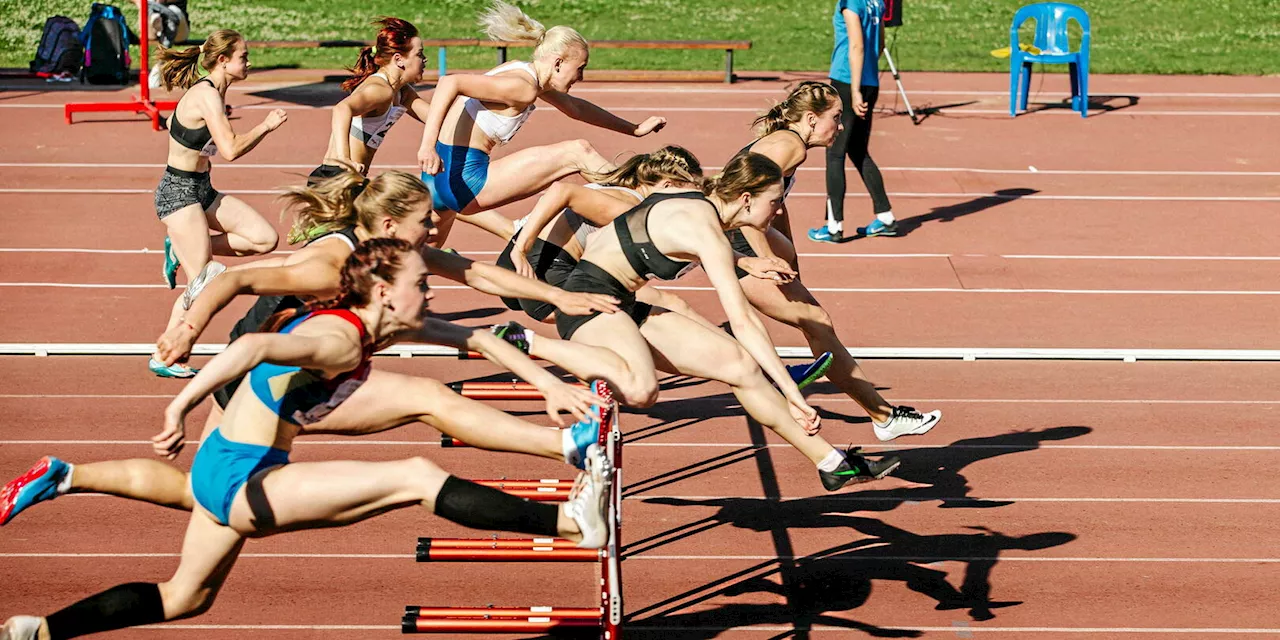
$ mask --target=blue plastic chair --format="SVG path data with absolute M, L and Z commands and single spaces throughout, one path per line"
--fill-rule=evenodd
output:
M 1027 109 L 1028 97 L 1033 63 L 1068 64 L 1072 92 L 1071 107 L 1086 118 L 1088 105 L 1088 79 L 1090 40 L 1090 24 L 1088 15 L 1081 7 L 1059 2 L 1044 2 L 1021 7 L 1015 14 L 1010 31 L 1010 115 L 1016 117 L 1017 113 Z M 1028 19 L 1036 21 L 1034 44 L 1042 53 L 1034 54 L 1022 51 L 1019 45 L 1018 30 Z M 1083 32 L 1080 51 L 1070 52 L 1067 27 L 1070 20 L 1077 20 Z

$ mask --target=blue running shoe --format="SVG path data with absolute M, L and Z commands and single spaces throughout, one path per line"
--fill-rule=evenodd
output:
M 857 230 L 858 234 L 867 237 L 881 236 L 890 237 L 894 237 L 898 235 L 898 226 L 896 221 L 887 225 L 877 218 L 865 227 L 859 227 Z
M 25 509 L 40 502 L 55 499 L 59 494 L 56 489 L 70 469 L 70 465 L 54 457 L 44 457 L 35 465 L 22 475 L 11 481 L 0 490 L 0 526 L 5 525 Z
M 151 358 L 148 365 L 150 371 L 159 377 L 172 378 L 193 378 L 199 371 L 184 364 L 178 363 L 167 366 L 155 359 Z
M 831 232 L 826 225 L 818 228 L 809 229 L 807 235 L 809 239 L 816 242 L 839 243 L 844 241 L 843 235 Z
M 833 362 L 834 358 L 832 352 L 824 352 L 810 364 L 804 365 L 790 365 L 786 367 L 792 379 L 799 389 L 803 389 L 810 384 L 826 374 Z
M 176 275 L 177 271 L 180 266 L 180 262 L 172 248 L 171 239 L 166 235 L 164 243 L 164 256 L 163 277 L 169 289 L 176 289 Z
M 568 428 L 565 436 L 569 440 L 562 445 L 566 457 L 566 462 L 579 469 L 586 469 L 587 452 L 589 447 L 598 444 L 600 428 L 599 407 L 594 405 L 589 416 Z

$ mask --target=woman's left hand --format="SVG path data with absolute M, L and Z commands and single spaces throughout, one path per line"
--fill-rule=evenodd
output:
M 156 455 L 163 456 L 169 460 L 174 460 L 185 446 L 185 428 L 184 421 L 186 412 L 172 405 L 165 411 L 164 429 L 158 434 L 152 437 L 153 449 Z
M 594 394 L 587 389 L 568 384 L 557 379 L 555 383 L 539 389 L 543 393 L 546 404 L 546 412 L 556 424 L 562 427 L 566 425 L 559 414 L 565 412 L 570 413 L 578 422 L 585 419 L 592 414 L 591 409 L 592 405 L 602 407 L 607 405 L 608 401 Z
M 659 131 L 666 126 L 666 120 L 664 117 L 654 116 L 647 119 L 636 128 L 634 134 L 637 137 L 642 137 L 651 133 Z

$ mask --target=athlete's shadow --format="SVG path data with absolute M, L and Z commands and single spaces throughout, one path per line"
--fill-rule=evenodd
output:
M 997 190 L 992 194 L 975 198 L 968 201 L 955 204 L 936 207 L 926 213 L 901 219 L 897 221 L 898 230 L 897 237 L 903 237 L 914 231 L 927 222 L 951 222 L 958 218 L 974 214 L 1039 192 L 1038 190 L 1029 188 L 1008 188 Z M 857 235 L 861 238 L 866 236 Z
M 897 581 L 935 601 L 935 610 L 967 610 L 971 619 L 981 622 L 995 617 L 993 609 L 1017 606 L 1021 601 L 991 601 L 991 573 L 1002 552 L 1010 550 L 1042 550 L 1075 541 L 1074 533 L 1046 532 L 1013 537 L 984 527 L 968 527 L 978 533 L 964 534 L 921 535 L 866 517 L 840 516 L 829 525 L 849 527 L 868 537 L 793 561 L 784 559 L 768 568 L 758 566 L 734 579 L 716 582 L 714 590 L 678 597 L 639 611 L 629 626 L 637 632 L 647 627 L 692 629 L 669 637 L 708 638 L 717 636 L 723 629 L 762 624 L 794 624 L 799 634 L 817 624 L 852 628 L 877 637 L 913 637 L 921 634 L 913 630 L 882 628 L 828 614 L 853 610 L 866 603 L 873 589 L 873 581 Z M 710 610 L 682 612 L 693 605 L 715 598 L 738 596 L 751 593 L 768 593 L 786 598 L 786 604 L 725 604 Z M 947 581 L 947 572 L 921 565 L 950 561 L 964 564 L 964 575 L 959 589 Z M 774 526 L 805 526 L 783 519 Z

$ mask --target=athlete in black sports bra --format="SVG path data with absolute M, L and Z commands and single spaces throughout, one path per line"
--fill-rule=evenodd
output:
M 657 370 L 727 383 L 749 416 L 775 431 L 817 465 L 823 486 L 833 491 L 850 482 L 878 479 L 892 471 L 900 462 L 891 457 L 876 461 L 838 451 L 817 435 L 820 425 L 817 413 L 808 405 L 782 363 L 760 320 L 751 310 L 734 273 L 734 254 L 723 232 L 727 229 L 745 226 L 766 227 L 782 201 L 782 171 L 775 162 L 759 154 L 747 153 L 732 158 L 722 173 L 708 181 L 703 192 L 657 192 L 592 236 L 575 270 L 564 285 L 565 290 L 605 293 L 621 297 L 623 314 L 574 316 L 558 313 L 556 324 L 562 338 L 592 347 L 608 379 L 625 404 L 644 407 L 657 402 Z M 737 340 L 677 313 L 668 313 L 637 302 L 634 293 L 649 278 L 675 278 L 701 262 L 725 312 Z
M 740 270 L 737 274 L 746 297 L 756 309 L 770 318 L 799 329 L 814 353 L 829 352 L 834 356 L 826 375 L 829 381 L 861 406 L 871 418 L 874 433 L 880 441 L 889 441 L 903 435 L 918 435 L 930 431 L 941 418 L 940 411 L 922 413 L 909 406 L 896 406 L 887 401 L 867 378 L 836 332 L 833 320 L 800 279 L 798 262 L 783 204 L 783 213 L 765 233 L 748 228 L 730 233 L 731 243 L 740 254 L 756 255 L 756 248 L 764 258 L 787 261 L 794 269 L 793 278 L 776 281 L 752 277 Z M 771 158 L 793 176 L 810 148 L 830 146 L 841 129 L 841 100 L 836 88 L 821 82 L 805 82 L 796 87 L 786 99 L 757 121 L 764 135 L 746 147 Z
M 181 265 L 189 282 L 176 306 L 187 309 L 206 284 L 226 268 L 210 258 L 214 256 L 240 256 L 265 254 L 275 249 L 279 237 L 270 222 L 242 200 L 216 192 L 210 181 L 210 158 L 215 154 L 231 162 L 244 155 L 287 119 L 283 109 L 272 110 L 261 123 L 245 134 L 235 133 L 226 114 L 225 94 L 232 83 L 246 78 L 249 68 L 247 43 L 239 33 L 231 30 L 219 30 L 210 35 L 203 45 L 178 51 L 167 49 L 161 51 L 161 73 L 168 89 L 178 86 L 187 89 L 169 120 L 170 142 L 166 169 L 155 191 L 155 210 L 166 228 L 163 276 L 168 287 L 175 288 L 177 268 Z M 191 377 L 195 372 L 184 365 L 164 366 L 153 358 L 148 367 L 161 377 Z M 209 73 L 205 78 L 197 80 L 199 66 Z

